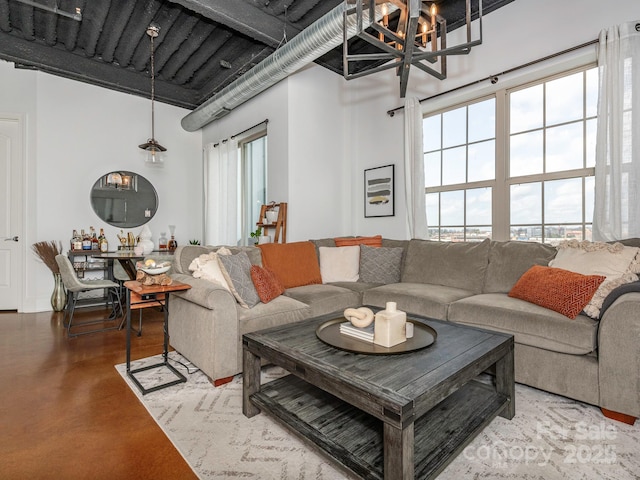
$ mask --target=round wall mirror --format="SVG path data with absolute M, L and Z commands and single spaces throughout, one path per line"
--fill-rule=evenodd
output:
M 130 228 L 143 225 L 152 219 L 158 209 L 158 198 L 156 190 L 150 182 L 142 176 L 133 172 L 125 171 L 113 171 L 101 177 L 96 181 L 91 190 L 91 206 L 99 218 L 110 225 L 121 228 Z

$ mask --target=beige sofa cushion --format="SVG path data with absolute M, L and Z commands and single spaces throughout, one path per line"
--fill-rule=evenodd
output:
M 447 319 L 449 303 L 473 295 L 471 291 L 453 287 L 432 284 L 428 285 L 421 283 L 402 283 L 384 285 L 367 290 L 363 292 L 363 304 L 381 308 L 385 308 L 387 302 L 396 302 L 399 310 L 427 317 L 443 320 Z
M 314 284 L 290 288 L 286 290 L 284 295 L 304 303 L 310 306 L 310 312 L 312 317 L 343 310 L 350 307 L 356 307 L 361 306 L 361 293 L 357 291 L 330 284 Z
M 411 239 L 408 244 L 401 281 L 405 283 L 413 283 L 432 284 L 452 287 L 476 293 L 481 293 L 488 263 L 490 243 L 488 239 L 478 243 L 463 243 L 437 242 L 425 240 Z
M 562 353 L 581 355 L 595 351 L 597 346 L 598 322 L 584 315 L 579 315 L 572 320 L 559 313 L 534 304 L 498 293 L 477 295 L 454 302 L 449 306 L 448 319 L 451 321 L 512 334 L 516 343 Z
M 534 242 L 506 241 L 506 242 L 492 241 L 489 253 L 489 261 L 484 282 L 483 293 L 508 293 L 525 272 L 535 265 L 547 266 L 557 253 L 556 248 L 542 243 Z

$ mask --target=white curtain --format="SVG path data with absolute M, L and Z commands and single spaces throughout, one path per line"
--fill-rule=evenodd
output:
M 238 176 L 237 141 L 233 139 L 223 141 L 206 145 L 204 151 L 204 232 L 204 245 L 236 245 L 238 241 Z
M 632 237 L 640 237 L 640 22 L 630 22 L 601 31 L 599 39 L 598 61 L 599 73 L 599 88 L 595 183 L 595 204 L 593 226 L 593 236 L 595 240 L 609 241 Z
M 405 191 L 407 211 L 407 216 L 410 238 L 427 238 L 428 234 L 425 200 L 425 180 L 422 124 L 423 120 L 420 102 L 416 97 L 405 99 L 404 118 L 404 135 Z

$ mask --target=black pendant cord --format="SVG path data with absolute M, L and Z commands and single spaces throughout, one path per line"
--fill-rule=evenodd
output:
M 155 36 L 151 35 L 151 57 L 150 61 L 151 79 L 151 113 L 152 119 L 151 117 L 152 123 L 152 140 L 155 144 L 154 106 L 155 92 L 155 81 L 154 58 L 154 37 Z

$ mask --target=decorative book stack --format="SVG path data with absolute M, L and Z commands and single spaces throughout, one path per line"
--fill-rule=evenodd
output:
M 359 328 L 354 326 L 349 322 L 345 322 L 340 324 L 340 333 L 357 339 L 373 343 L 374 339 L 374 325 L 373 323 L 368 326 L 363 328 Z

